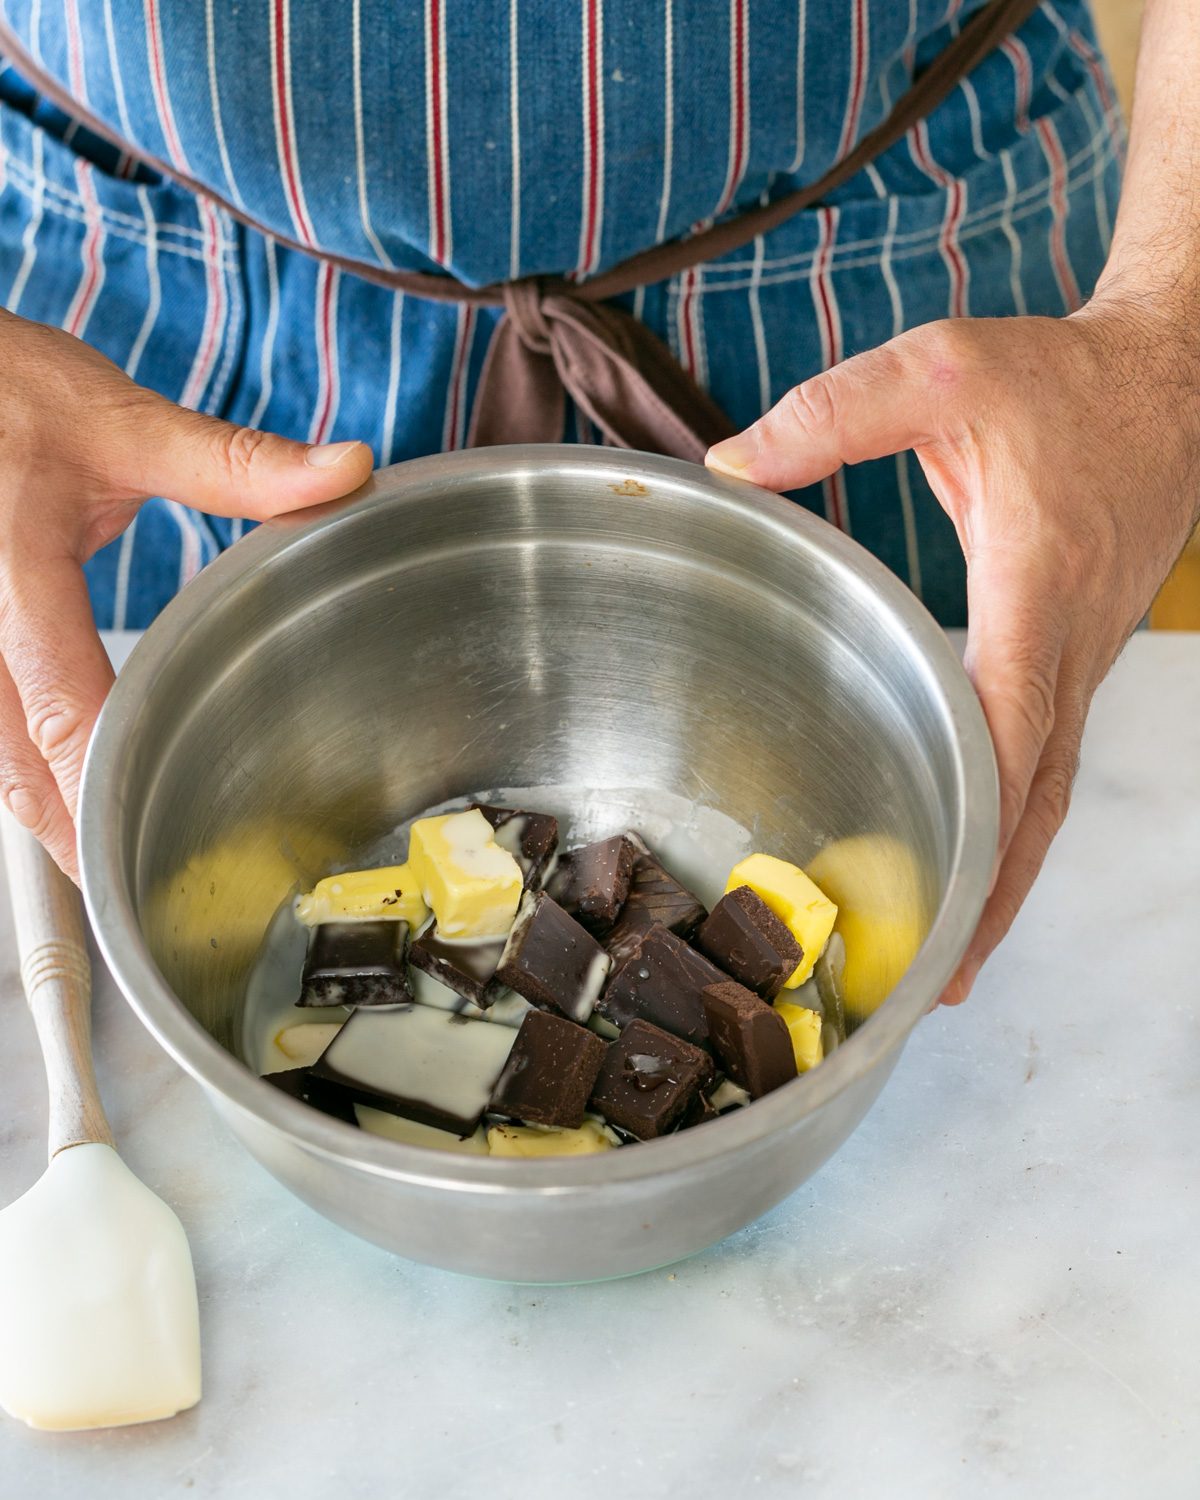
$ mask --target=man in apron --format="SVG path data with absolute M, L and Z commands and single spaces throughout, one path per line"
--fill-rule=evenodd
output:
M 1125 209 L 1113 240 L 1123 129 L 1084 0 L 533 0 L 348 0 L 334 7 L 275 0 L 233 8 L 212 0 L 5 0 L 0 9 L 0 295 L 13 316 L 0 320 L 0 652 L 0 786 L 11 808 L 73 870 L 72 811 L 87 735 L 110 681 L 93 626 L 140 627 L 250 520 L 347 493 L 377 464 L 479 441 L 531 436 L 654 446 L 709 461 L 772 486 L 790 489 L 886 561 L 946 624 L 971 623 L 970 664 L 994 733 L 1004 784 L 1004 861 L 992 904 L 953 998 L 1009 923 L 1064 812 L 1086 703 L 1188 532 L 1189 421 L 1159 432 L 1162 393 L 1189 382 L 1176 301 L 1197 251 L 1177 218 L 1192 189 L 1181 160 L 1154 166 L 1193 126 L 1200 29 L 1184 0 L 1151 0 Z M 610 411 L 557 374 L 584 345 L 609 361 L 630 397 Z M 504 407 L 512 380 L 531 399 Z

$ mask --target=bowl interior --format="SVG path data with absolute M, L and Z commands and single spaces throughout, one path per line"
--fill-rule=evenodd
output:
M 928 980 L 941 983 L 981 904 L 995 822 L 989 748 L 974 699 L 938 630 L 894 578 L 845 539 L 789 503 L 674 462 L 594 450 L 512 450 L 431 459 L 380 473 L 353 503 L 259 529 L 199 577 L 139 645 L 106 713 L 88 771 L 84 818 L 103 819 L 111 869 L 84 844 L 85 867 L 127 893 L 154 964 L 197 1021 L 226 1047 L 235 1045 L 248 972 L 279 904 L 420 809 L 473 789 L 550 783 L 681 796 L 749 828 L 756 848 L 811 866 L 846 913 L 847 1003 L 859 1019 L 872 1012 L 907 968 L 958 881 L 955 933 Z

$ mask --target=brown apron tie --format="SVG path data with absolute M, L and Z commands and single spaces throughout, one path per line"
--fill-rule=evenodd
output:
M 978 11 L 915 81 L 886 118 L 821 179 L 686 238 L 650 248 L 583 282 L 540 277 L 476 288 L 447 275 L 399 271 L 316 249 L 271 229 L 177 168 L 136 148 L 84 108 L 32 58 L 6 23 L 0 20 L 0 50 L 43 95 L 98 136 L 276 242 L 379 284 L 432 300 L 504 307 L 486 356 L 467 441 L 473 446 L 521 442 L 556 442 L 563 436 L 567 393 L 611 444 L 699 461 L 711 444 L 733 434 L 733 424 L 651 330 L 611 300 L 735 251 L 824 198 L 896 142 L 937 107 L 974 67 L 1032 14 L 1041 0 L 993 0 Z

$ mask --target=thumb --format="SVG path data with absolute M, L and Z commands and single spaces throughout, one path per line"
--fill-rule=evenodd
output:
M 161 495 L 210 514 L 260 520 L 341 497 L 364 483 L 373 469 L 371 448 L 357 441 L 310 445 L 193 412 L 156 395 L 132 411 L 130 430 L 112 436 L 125 449 L 113 466 L 138 495 Z
M 799 488 L 826 478 L 844 464 L 878 458 L 931 442 L 935 436 L 927 386 L 913 353 L 912 335 L 904 335 L 881 347 L 856 355 L 793 388 L 769 411 L 745 431 L 710 448 L 705 460 L 710 468 L 774 489 Z

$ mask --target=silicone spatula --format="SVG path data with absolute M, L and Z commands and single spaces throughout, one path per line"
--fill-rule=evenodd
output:
M 168 1417 L 197 1403 L 201 1390 L 198 1304 L 190 1249 L 178 1217 L 128 1169 L 119 1156 L 101 1104 L 92 1065 L 90 1031 L 90 972 L 79 893 L 36 841 L 5 812 L 0 820 L 24 988 L 34 1018 L 49 1087 L 49 1168 L 27 1192 L 0 1214 L 0 1407 L 37 1429 L 69 1430 L 124 1425 Z

